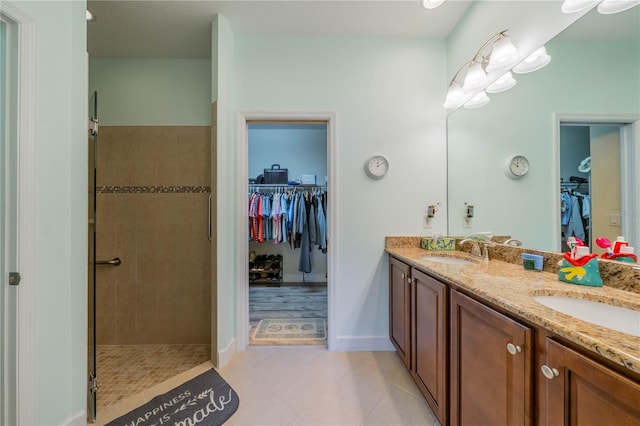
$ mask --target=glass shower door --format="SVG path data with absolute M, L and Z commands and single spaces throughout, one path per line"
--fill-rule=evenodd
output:
M 88 176 L 88 189 L 89 193 L 88 202 L 88 305 L 88 374 L 87 405 L 88 421 L 94 422 L 96 418 L 97 406 L 96 407 L 97 393 L 96 354 L 96 261 L 95 253 L 96 241 L 96 226 L 97 172 L 98 127 L 97 106 L 97 92 L 92 92 L 89 101 Z

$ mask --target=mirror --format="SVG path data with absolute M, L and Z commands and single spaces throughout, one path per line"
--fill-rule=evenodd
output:
M 618 207 L 605 206 L 591 212 L 592 216 L 619 213 L 625 215 L 626 223 L 620 230 L 630 232 L 627 240 L 637 248 L 639 244 L 637 233 L 639 189 L 637 185 L 639 173 L 625 168 L 637 165 L 640 146 L 640 6 L 612 15 L 602 15 L 593 9 L 545 45 L 552 58 L 546 68 L 527 74 L 514 74 L 518 84 L 507 92 L 490 95 L 491 101 L 486 106 L 475 109 L 461 108 L 448 116 L 448 235 L 465 235 L 481 231 L 491 231 L 497 235 L 509 235 L 523 242 L 523 246 L 547 251 L 561 251 L 560 196 L 560 123 L 578 122 L 635 123 L 635 134 L 631 126 L 627 126 L 628 149 L 635 147 L 632 153 L 621 149 L 623 164 L 614 171 L 614 177 L 629 185 L 623 191 L 622 210 Z M 511 179 L 505 173 L 507 160 L 517 154 L 526 156 L 530 164 L 529 172 L 523 178 Z M 465 217 L 469 206 L 473 206 L 473 218 Z M 626 175 L 620 178 L 620 167 Z

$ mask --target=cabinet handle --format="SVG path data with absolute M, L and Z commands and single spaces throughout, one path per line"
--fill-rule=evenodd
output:
M 555 377 L 559 376 L 559 372 L 557 369 L 548 367 L 547 365 L 541 365 L 541 370 L 544 376 L 548 379 L 552 379 Z
M 508 343 L 507 346 L 507 350 L 511 355 L 515 355 L 520 352 L 522 350 L 520 346 L 513 345 L 512 343 Z
M 407 283 L 411 284 L 412 282 L 411 278 L 409 277 L 407 277 Z

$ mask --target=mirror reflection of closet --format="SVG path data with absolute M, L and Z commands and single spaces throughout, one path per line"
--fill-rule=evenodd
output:
M 571 236 L 579 238 L 595 252 L 601 253 L 605 250 L 595 245 L 596 238 L 603 237 L 615 242 L 616 237 L 622 234 L 621 226 L 622 222 L 620 158 L 620 124 L 570 123 L 562 123 L 560 127 L 561 225 L 562 251 L 568 250 L 566 239 Z

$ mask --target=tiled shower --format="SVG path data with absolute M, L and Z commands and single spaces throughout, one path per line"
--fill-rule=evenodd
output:
M 121 259 L 121 265 L 98 265 L 96 273 L 96 333 L 98 360 L 107 349 L 112 352 L 115 345 L 140 345 L 162 356 L 161 345 L 197 345 L 192 352 L 202 353 L 203 361 L 209 360 L 209 352 L 203 346 L 209 347 L 211 336 L 211 246 L 208 235 L 208 214 L 210 189 L 211 128 L 207 126 L 101 126 L 98 146 L 97 171 L 96 256 L 98 260 Z M 102 371 L 98 362 L 99 400 L 108 401 L 107 394 L 118 384 L 109 382 L 112 373 Z M 167 372 L 160 372 L 157 377 L 165 377 Z M 136 359 L 128 359 L 126 363 L 134 363 Z

